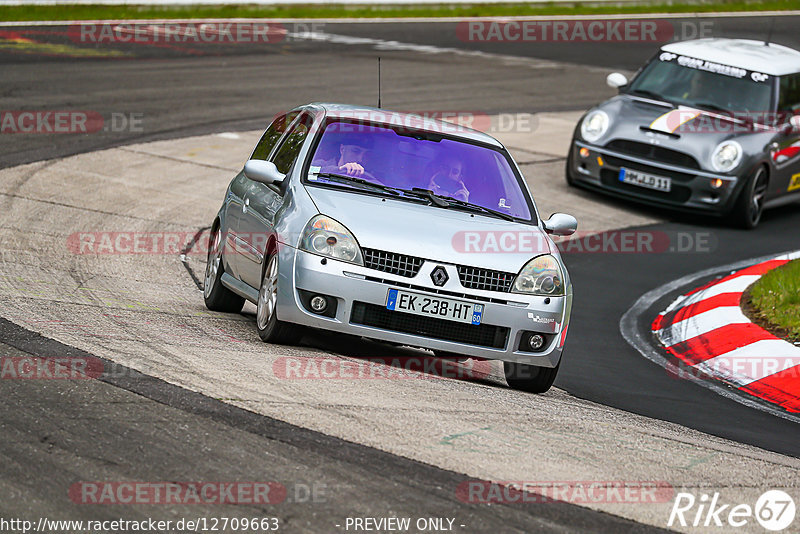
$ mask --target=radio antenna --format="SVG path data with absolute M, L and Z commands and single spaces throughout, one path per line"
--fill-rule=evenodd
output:
M 379 55 L 378 57 L 378 100 L 377 107 L 381 109 L 381 59 Z
M 764 46 L 769 46 L 774 27 L 775 19 L 775 17 L 771 17 L 770 22 L 767 38 L 764 43 Z

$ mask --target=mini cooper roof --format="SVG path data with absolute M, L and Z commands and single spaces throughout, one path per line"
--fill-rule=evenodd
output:
M 766 44 L 762 41 L 739 39 L 715 38 L 706 38 L 674 43 L 661 47 L 664 51 L 722 64 L 741 68 L 774 76 L 778 76 L 800 72 L 800 52 L 784 46 L 770 43 Z
M 407 113 L 378 108 L 332 103 L 324 103 L 316 102 L 309 105 L 323 110 L 326 118 L 352 119 L 358 121 L 370 122 L 392 126 L 403 126 L 428 132 L 441 133 L 451 137 L 474 141 L 499 148 L 503 148 L 502 144 L 492 136 L 473 129 L 437 119 L 436 116 L 447 116 L 464 117 L 465 112 L 450 112 L 424 111 Z

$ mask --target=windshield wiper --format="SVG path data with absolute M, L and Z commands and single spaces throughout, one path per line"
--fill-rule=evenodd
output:
M 422 198 L 427 198 L 433 203 L 440 207 L 462 209 L 468 211 L 474 211 L 501 218 L 510 221 L 515 221 L 514 217 L 508 214 L 487 208 L 479 205 L 466 202 L 447 196 L 440 196 L 427 189 L 418 188 L 414 188 L 410 191 L 404 190 L 403 191 L 417 195 Z
M 632 94 L 637 94 L 642 96 L 646 96 L 660 100 L 668 103 L 673 105 L 675 104 L 664 96 L 658 93 L 649 90 L 639 89 L 633 89 L 628 92 Z
M 716 104 L 709 102 L 695 102 L 693 105 L 696 107 L 704 108 L 713 111 L 724 112 L 728 113 L 728 110 Z
M 326 172 L 321 172 L 314 175 L 316 176 L 326 178 L 333 178 L 347 182 L 373 187 L 380 190 L 394 195 L 395 196 L 399 196 L 405 191 L 400 189 L 369 181 L 364 179 L 341 174 Z

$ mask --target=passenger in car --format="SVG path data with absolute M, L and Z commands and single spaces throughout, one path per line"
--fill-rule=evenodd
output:
M 436 164 L 434 173 L 429 182 L 428 187 L 432 192 L 438 195 L 452 198 L 466 202 L 468 202 L 470 193 L 463 181 L 464 169 L 462 162 L 454 158 L 447 158 Z

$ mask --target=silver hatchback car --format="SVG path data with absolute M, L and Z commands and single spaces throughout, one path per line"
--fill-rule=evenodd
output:
M 325 329 L 430 350 L 440 357 L 503 360 L 508 385 L 531 392 L 544 392 L 552 385 L 559 367 L 570 317 L 572 290 L 569 276 L 550 234 L 571 235 L 578 225 L 570 215 L 556 214 L 542 221 L 520 171 L 505 147 L 489 135 L 441 121 L 378 109 L 330 104 L 308 104 L 277 117 L 267 129 L 240 173 L 232 180 L 211 229 L 204 290 L 205 305 L 213 311 L 240 312 L 245 299 L 257 304 L 256 326 L 262 340 L 272 343 L 298 342 L 304 326 Z

